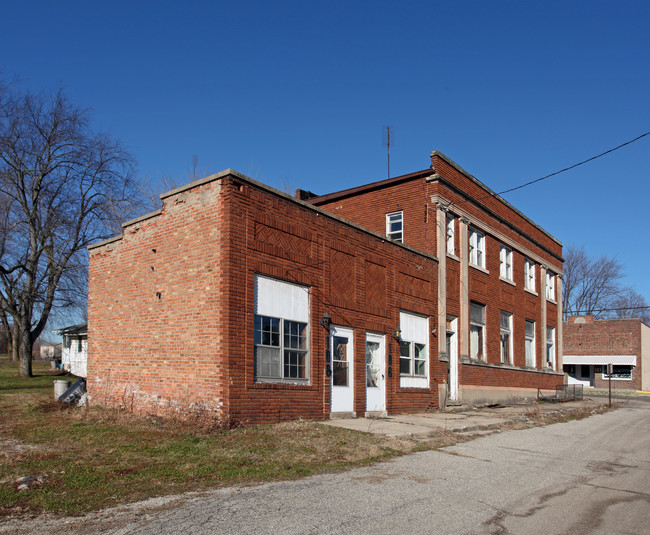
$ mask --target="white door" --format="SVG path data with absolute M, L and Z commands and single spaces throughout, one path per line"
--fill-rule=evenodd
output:
M 371 412 L 382 412 L 386 410 L 385 397 L 385 342 L 384 336 L 371 333 L 366 334 L 366 353 L 365 357 L 366 369 L 366 411 Z
M 330 342 L 332 363 L 331 390 L 331 412 L 335 413 L 342 412 L 353 412 L 354 408 L 354 384 L 353 379 L 354 349 L 353 331 L 347 328 L 332 326 L 330 330 Z

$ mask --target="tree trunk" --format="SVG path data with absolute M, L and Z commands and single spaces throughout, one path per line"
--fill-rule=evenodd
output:
M 32 368 L 32 356 L 33 344 L 31 334 L 28 330 L 23 330 L 20 337 L 20 341 L 19 345 L 20 349 L 20 376 L 25 377 L 33 377 Z
M 14 320 L 13 330 L 11 338 L 11 351 L 12 361 L 16 363 L 19 359 L 20 349 L 20 332 L 18 323 Z

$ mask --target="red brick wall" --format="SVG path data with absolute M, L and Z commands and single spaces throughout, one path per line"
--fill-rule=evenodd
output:
M 286 199 L 272 195 L 263 190 L 246 185 L 232 197 L 231 209 L 242 214 L 232 240 L 232 264 L 246 268 L 231 270 L 231 286 L 246 289 L 231 297 L 232 316 L 241 315 L 244 325 L 253 325 L 254 274 L 262 274 L 311 287 L 311 386 L 256 384 L 254 380 L 253 333 L 249 327 L 231 353 L 231 367 L 238 365 L 240 373 L 232 377 L 231 410 L 234 417 L 254 423 L 294 418 L 321 418 L 328 415 L 330 399 L 330 378 L 325 375 L 325 355 L 327 332 L 317 322 L 327 310 L 331 314 L 333 324 L 350 327 L 354 330 L 355 357 L 354 376 L 354 410 L 361 416 L 365 411 L 365 331 L 384 333 L 392 354 L 392 377 L 387 377 L 387 411 L 392 412 L 415 412 L 438 406 L 435 339 L 430 339 L 430 387 L 426 389 L 403 389 L 399 387 L 399 349 L 390 335 L 399 325 L 399 310 L 408 310 L 435 318 L 437 262 L 429 257 L 417 254 Z
M 641 340 L 641 321 L 637 319 L 594 320 L 593 315 L 583 317 L 570 317 L 568 321 L 564 323 L 564 354 L 569 355 L 636 355 L 636 365 L 632 370 L 632 380 L 612 380 L 612 388 L 640 390 L 642 377 Z M 609 379 L 602 379 L 602 373 L 595 373 L 595 388 L 608 388 Z
M 88 387 L 91 403 L 125 406 L 135 411 L 184 414 L 203 411 L 249 424 L 301 418 L 321 418 L 329 414 L 330 380 L 325 374 L 325 349 L 327 333 L 317 322 L 327 310 L 335 324 L 354 328 L 355 351 L 354 408 L 359 415 L 365 412 L 365 331 L 384 333 L 392 354 L 392 377 L 387 377 L 387 411 L 392 412 L 419 411 L 437 407 L 440 367 L 435 350 L 437 341 L 431 335 L 429 389 L 404 389 L 399 386 L 399 348 L 389 334 L 398 327 L 400 309 L 436 318 L 437 261 L 391 243 L 234 176 L 228 176 L 167 198 L 161 214 L 126 227 L 123 238 L 90 250 L 89 317 L 89 364 Z M 254 282 L 256 273 L 311 287 L 310 356 L 310 381 L 308 385 L 255 383 L 253 353 Z
M 89 337 L 88 390 L 92 403 L 124 406 L 138 411 L 171 413 L 193 411 L 198 413 L 217 414 L 227 410 L 229 381 L 223 350 L 225 318 L 217 306 L 224 298 L 227 281 L 221 268 L 227 224 L 219 191 L 219 183 L 215 182 L 199 187 L 193 194 L 181 193 L 167 199 L 162 214 L 126 227 L 122 239 L 90 250 L 89 275 Z

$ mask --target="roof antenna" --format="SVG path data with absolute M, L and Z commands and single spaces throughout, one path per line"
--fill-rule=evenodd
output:
M 389 179 L 390 177 L 390 147 L 394 142 L 394 128 L 391 126 L 385 126 L 383 129 L 384 138 L 383 142 L 387 149 L 387 173 Z

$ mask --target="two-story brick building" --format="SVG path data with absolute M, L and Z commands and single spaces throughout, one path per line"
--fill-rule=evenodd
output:
M 447 401 L 492 402 L 536 395 L 538 388 L 552 389 L 564 379 L 557 369 L 560 360 L 561 244 L 469 174 L 438 152 L 432 154 L 432 168 L 322 197 L 300 193 L 296 199 L 229 169 L 162 195 L 163 209 L 125 224 L 121 236 L 90 246 L 88 392 L 91 403 L 125 406 L 131 410 L 174 414 L 209 413 L 249 424 L 289 419 L 421 411 L 438 408 Z
M 554 372 L 561 369 L 562 325 L 562 247 L 560 242 L 439 151 L 433 151 L 430 169 L 322 196 L 299 192 L 308 202 L 428 253 L 439 258 L 436 331 L 447 335 L 437 337 L 437 358 L 448 366 L 448 377 L 441 382 L 449 400 L 473 403 L 506 401 L 519 397 L 530 397 L 531 390 L 557 382 Z

